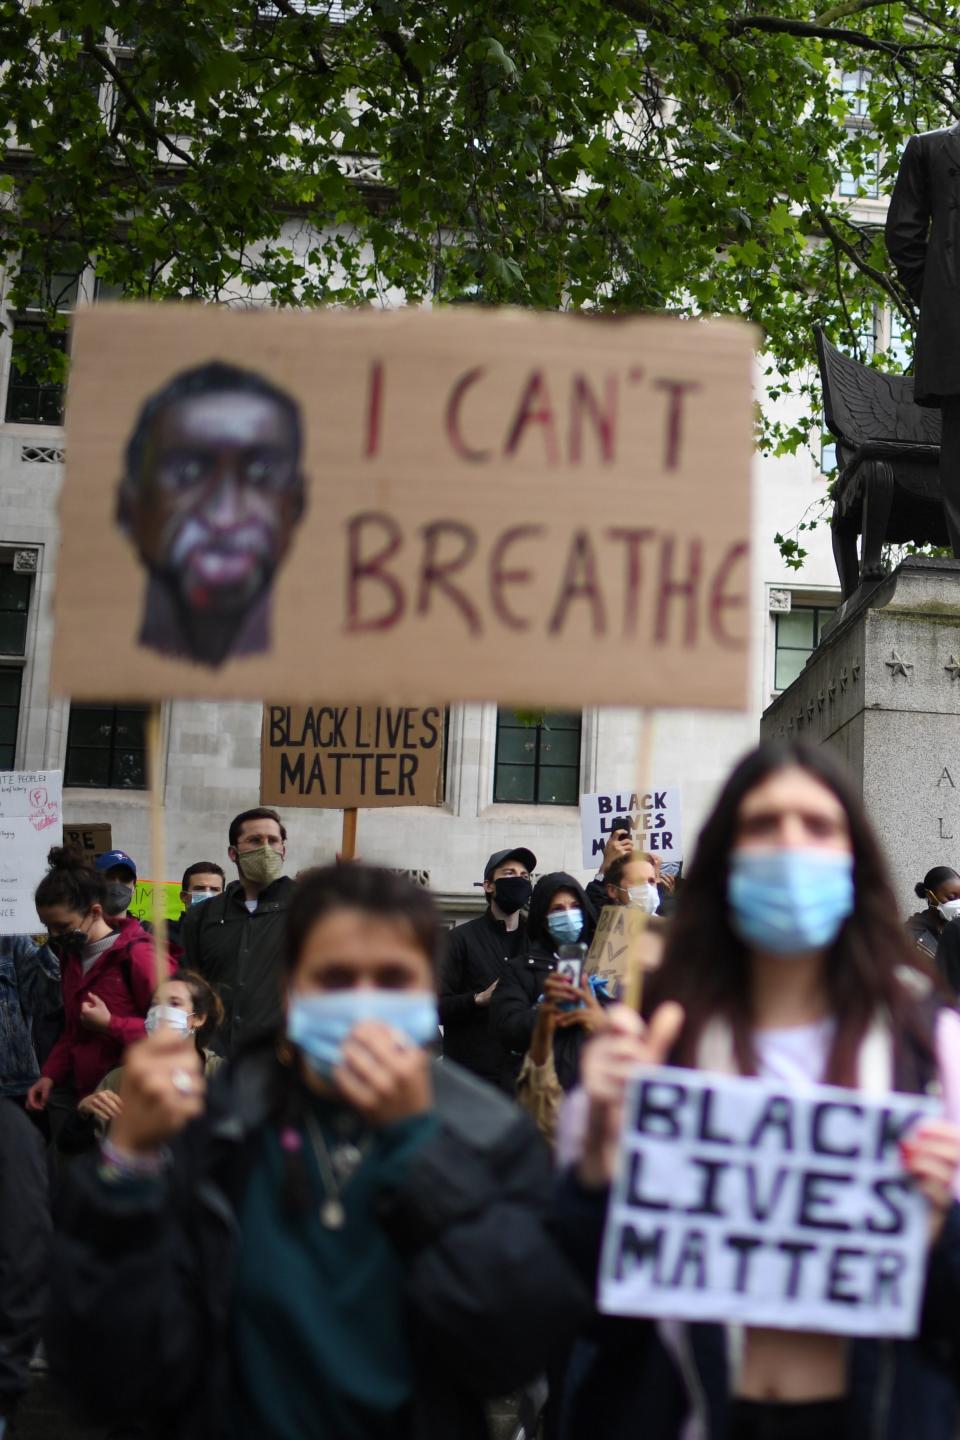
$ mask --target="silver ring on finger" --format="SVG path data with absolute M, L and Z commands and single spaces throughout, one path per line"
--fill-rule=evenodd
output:
M 190 1072 L 183 1068 L 177 1068 L 171 1074 L 171 1083 L 173 1087 L 180 1095 L 187 1096 L 192 1095 L 194 1091 L 194 1082 Z

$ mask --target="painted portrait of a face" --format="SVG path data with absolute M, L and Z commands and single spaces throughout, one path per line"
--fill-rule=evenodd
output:
M 149 576 L 138 643 L 159 653 L 216 668 L 229 659 L 263 653 L 270 648 L 270 607 L 272 588 L 305 508 L 305 480 L 302 471 L 302 428 L 298 406 L 290 396 L 254 372 L 216 361 L 182 373 L 145 401 L 127 445 L 124 472 L 118 490 L 117 523 L 134 545 Z

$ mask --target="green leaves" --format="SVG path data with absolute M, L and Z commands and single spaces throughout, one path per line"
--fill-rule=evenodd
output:
M 228 0 L 50 0 L 0 0 L 0 123 L 22 143 L 1 174 L 10 203 L 0 207 L 0 243 L 8 254 L 29 253 L 45 274 L 61 273 L 90 255 L 104 284 L 138 295 L 257 300 L 284 305 L 410 300 L 747 314 L 764 329 L 770 396 L 759 433 L 766 448 L 786 453 L 820 436 L 819 396 L 812 374 L 814 322 L 851 350 L 879 306 L 908 305 L 887 269 L 876 212 L 838 196 L 842 174 L 889 187 L 906 135 L 960 116 L 953 60 L 957 7 L 942 0 L 868 7 L 836 23 L 862 35 L 860 42 L 789 32 L 790 25 L 815 21 L 817 8 L 800 0 L 775 0 L 768 15 L 745 0 L 570 0 L 562 6 L 542 0 L 362 0 L 343 23 L 289 0 L 239 6 Z M 13 306 L 24 303 L 30 282 L 14 278 Z M 856 84 L 840 88 L 843 70 L 859 72 Z

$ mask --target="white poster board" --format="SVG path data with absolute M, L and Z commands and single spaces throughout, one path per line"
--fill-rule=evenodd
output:
M 35 908 L 33 899 L 35 888 L 47 870 L 47 856 L 50 848 L 62 844 L 62 771 L 0 772 L 0 935 L 37 933 L 43 929 Z
M 596 870 L 600 865 L 605 847 L 612 832 L 612 823 L 620 818 L 630 820 L 636 851 L 655 853 L 663 862 L 680 862 L 683 858 L 681 819 L 681 791 L 678 786 L 633 793 L 621 790 L 582 795 L 580 801 L 583 869 Z
M 873 1336 L 909 1336 L 916 1333 L 926 1265 L 928 1206 L 901 1166 L 897 1144 L 922 1118 L 943 1112 L 938 1100 L 893 1094 L 870 1097 L 838 1087 L 810 1086 L 799 1089 L 755 1078 L 730 1077 L 666 1067 L 644 1067 L 631 1084 L 617 1173 L 608 1213 L 600 1273 L 599 1306 L 606 1313 Z

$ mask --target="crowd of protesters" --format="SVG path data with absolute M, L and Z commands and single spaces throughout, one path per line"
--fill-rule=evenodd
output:
M 285 876 L 286 834 L 280 815 L 262 808 L 236 816 L 225 838 L 234 881 L 214 862 L 195 862 L 182 878 L 183 915 L 163 953 L 129 912 L 136 865 L 117 851 L 92 868 L 58 850 L 35 898 L 48 938 L 8 942 L 0 952 L 0 1110 L 0 1418 L 12 1414 L 41 1331 L 52 1371 L 71 1397 L 123 1434 L 205 1440 L 483 1440 L 489 1400 L 520 1391 L 526 1432 L 558 1440 L 837 1440 L 852 1435 L 954 1440 L 960 1415 L 960 1212 L 954 1199 L 960 1155 L 960 1023 L 947 982 L 960 971 L 960 874 L 937 868 L 917 888 L 928 907 L 902 926 L 877 843 L 844 775 L 827 756 L 800 745 L 771 744 L 748 756 L 725 784 L 680 884 L 615 824 L 599 873 L 586 885 L 561 870 L 537 876 L 538 858 L 523 845 L 496 850 L 483 869 L 484 913 L 445 932 L 430 894 L 394 872 L 355 862 Z M 598 1316 L 594 1302 L 603 1229 L 629 1077 L 643 1061 L 864 1091 L 940 1092 L 944 1112 L 908 1137 L 901 1163 L 930 1205 L 928 1276 L 918 1337 L 900 1340 Z M 605 906 L 643 912 L 643 1013 L 584 962 Z

